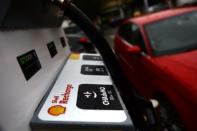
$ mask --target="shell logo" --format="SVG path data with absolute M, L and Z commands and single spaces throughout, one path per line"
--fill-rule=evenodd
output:
M 54 106 L 53 106 L 48 109 L 48 113 L 53 116 L 58 116 L 65 113 L 66 111 L 66 107 L 64 107 L 60 105 L 56 105 Z

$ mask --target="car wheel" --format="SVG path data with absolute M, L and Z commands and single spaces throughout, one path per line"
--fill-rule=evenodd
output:
M 172 105 L 165 98 L 160 97 L 158 98 L 157 99 L 159 103 L 159 107 L 155 110 L 157 110 L 158 120 L 159 120 L 158 125 L 154 130 L 159 131 L 157 130 L 162 131 L 185 131 L 184 125 L 183 124 L 178 114 Z

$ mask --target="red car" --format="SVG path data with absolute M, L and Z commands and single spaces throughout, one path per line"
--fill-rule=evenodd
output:
M 137 91 L 147 99 L 151 99 L 153 98 L 158 100 L 160 104 L 159 115 L 162 125 L 169 130 L 182 130 L 197 131 L 197 57 L 197 7 L 184 7 L 186 8 L 172 9 L 131 19 L 128 20 L 121 25 L 115 38 L 115 44 L 114 49 L 128 78 L 135 86 Z

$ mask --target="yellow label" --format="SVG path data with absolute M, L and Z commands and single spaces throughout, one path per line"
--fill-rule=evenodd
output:
M 48 113 L 51 115 L 56 116 L 58 116 L 65 113 L 66 109 L 66 108 L 60 105 L 56 105 L 54 106 L 53 106 L 48 109 Z
M 80 54 L 74 53 L 72 53 L 69 58 L 69 59 L 76 60 L 80 59 Z

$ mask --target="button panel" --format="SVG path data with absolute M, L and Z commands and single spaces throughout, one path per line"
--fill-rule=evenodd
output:
M 81 74 L 88 75 L 106 75 L 107 77 L 108 74 L 106 69 L 105 66 L 95 65 L 82 65 L 81 70 Z

